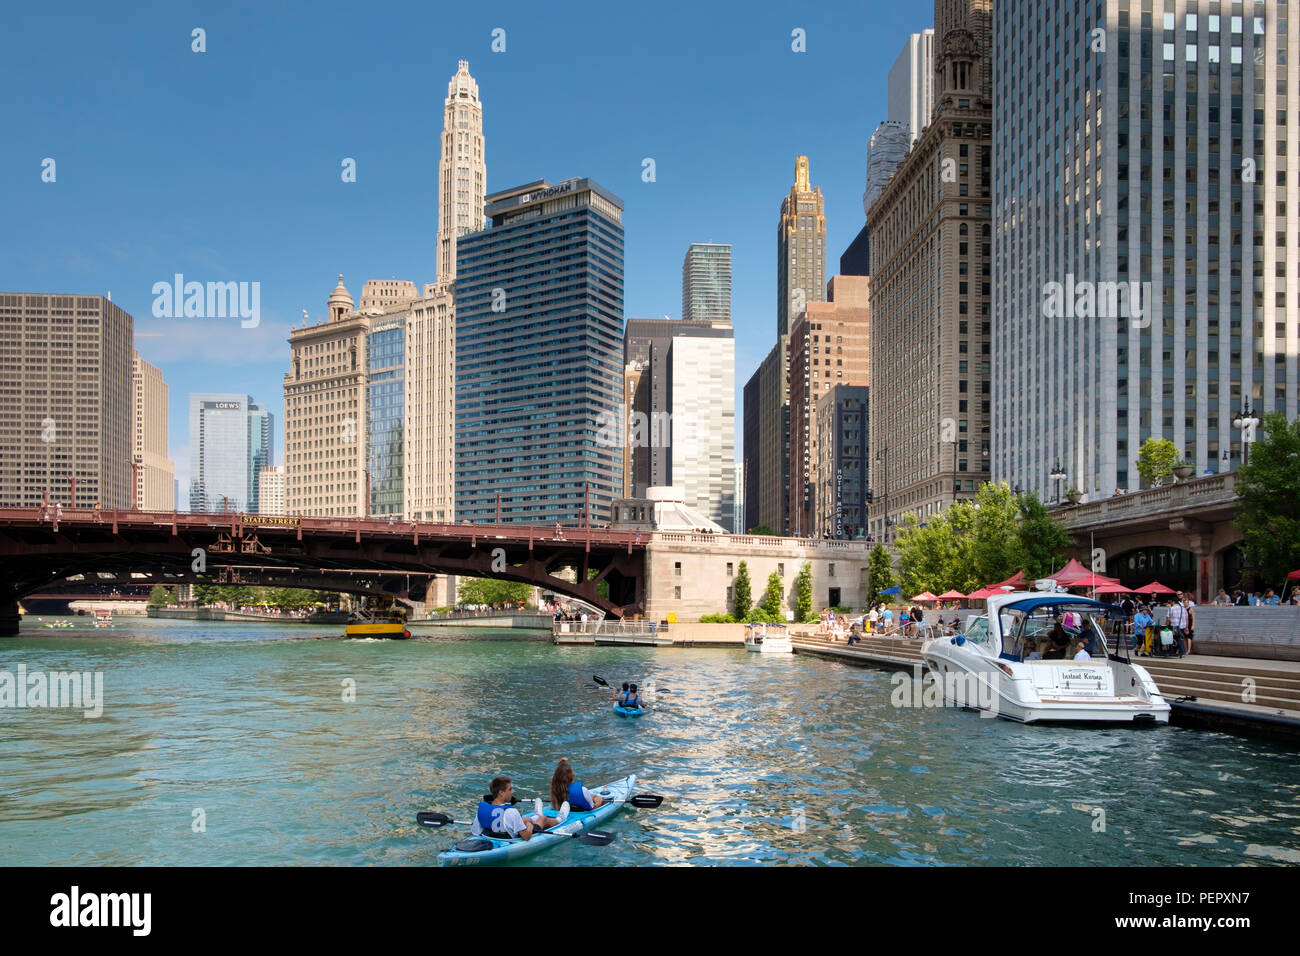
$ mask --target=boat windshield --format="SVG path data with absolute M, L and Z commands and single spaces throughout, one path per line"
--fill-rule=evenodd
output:
M 1073 660 L 1082 649 L 1093 659 L 1106 659 L 1108 653 L 1105 635 L 1107 608 L 1090 604 L 1052 604 L 1032 607 L 1027 611 L 1013 607 L 1002 610 L 1003 636 L 1002 656 L 1012 660 Z
M 969 642 L 982 645 L 988 645 L 990 638 L 989 625 L 987 617 L 978 617 L 970 620 L 964 633 L 965 639 Z

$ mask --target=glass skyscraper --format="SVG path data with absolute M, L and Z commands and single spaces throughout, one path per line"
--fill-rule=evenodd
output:
M 1140 487 L 1136 465 L 1142 443 L 1152 437 L 1170 439 L 1201 473 L 1227 471 L 1241 461 L 1241 431 L 1232 424 L 1247 400 L 1254 412 L 1279 410 L 1295 418 L 1298 392 L 1300 236 L 1295 229 L 1299 176 L 1287 168 L 1300 138 L 1289 96 L 1300 95 L 1300 61 L 1287 48 L 1300 45 L 1300 22 L 1280 0 L 1247 3 L 1189 0 L 999 0 L 994 4 L 996 67 L 994 127 L 993 478 L 1023 483 L 1045 497 L 1052 489 L 1049 475 L 1058 459 L 1071 484 L 1095 499 Z
M 689 247 L 683 262 L 682 297 L 682 320 L 731 324 L 732 266 L 732 248 L 730 244 L 692 243 Z
M 253 403 L 251 396 L 234 394 L 192 393 L 190 397 L 190 510 L 197 512 L 258 512 L 260 470 L 272 463 L 273 417 L 263 406 Z
M 375 515 L 403 515 L 403 480 L 405 409 L 405 349 L 406 315 L 399 314 L 391 318 L 376 320 L 367 336 L 366 422 L 367 432 L 366 448 L 370 498 L 368 512 Z
M 456 338 L 455 510 L 458 522 L 495 522 L 499 494 L 502 521 L 576 525 L 583 521 L 584 495 L 589 495 L 591 523 L 606 523 L 611 501 L 623 493 L 623 202 L 590 179 L 571 179 L 554 186 L 543 180 L 487 196 L 488 229 L 458 237 L 455 292 Z

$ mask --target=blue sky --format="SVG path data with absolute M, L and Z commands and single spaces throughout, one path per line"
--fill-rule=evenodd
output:
M 170 447 L 183 488 L 188 475 L 188 394 L 193 391 L 247 392 L 276 412 L 277 462 L 283 461 L 282 377 L 288 365 L 287 331 L 306 308 L 317 319 L 340 271 L 355 299 L 367 278 L 434 279 L 438 146 L 445 90 L 460 58 L 468 59 L 484 104 L 489 192 L 541 178 L 592 177 L 625 201 L 627 316 L 679 318 L 682 256 L 692 240 L 734 245 L 733 313 L 737 342 L 737 414 L 744 382 L 775 341 L 775 223 L 799 153 L 810 156 L 812 180 L 827 196 L 828 276 L 861 226 L 866 141 L 885 113 L 886 76 L 908 34 L 932 25 L 933 7 L 872 1 L 855 3 L 491 3 L 206 3 L 22 5 L 6 14 L 6 75 L 0 105 L 9 133 L 0 149 L 0 181 L 8 226 L 0 236 L 0 290 L 104 294 L 136 317 L 137 349 L 162 370 L 171 390 Z M 248 330 L 232 319 L 155 319 L 152 285 L 177 273 L 189 280 L 261 282 L 261 324 Z M 356 159 L 357 182 L 341 182 L 343 158 Z M 206 30 L 206 53 L 192 52 L 191 30 Z M 793 29 L 806 30 L 806 53 L 791 51 Z M 41 182 L 42 161 L 55 159 L 55 183 Z M 505 29 L 506 52 L 490 51 L 495 28 Z M 645 157 L 655 159 L 656 182 L 640 178 Z

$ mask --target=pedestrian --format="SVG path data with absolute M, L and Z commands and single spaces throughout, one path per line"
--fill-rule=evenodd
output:
M 1178 657 L 1182 657 L 1186 655 L 1185 645 L 1186 635 L 1189 624 L 1189 613 L 1188 608 L 1184 601 L 1182 592 L 1178 592 L 1176 601 L 1169 608 L 1165 616 L 1165 622 L 1173 631 L 1179 650 Z

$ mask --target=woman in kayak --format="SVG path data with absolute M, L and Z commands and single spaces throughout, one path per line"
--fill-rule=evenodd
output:
M 588 811 L 598 808 L 604 803 L 602 798 L 583 787 L 581 780 L 576 780 L 573 769 L 566 758 L 561 758 L 551 781 L 550 790 L 552 806 L 559 808 L 560 819 L 566 818 L 570 810 Z
M 633 683 L 622 702 L 622 706 L 629 709 L 637 709 L 642 706 L 638 693 L 637 685 Z
M 629 686 L 628 682 L 623 682 L 621 689 L 615 696 L 615 702 L 623 707 L 629 691 Z
M 510 777 L 498 776 L 490 782 L 490 792 L 480 803 L 470 831 L 475 836 L 485 836 L 500 839 L 522 839 L 526 842 L 533 835 L 561 823 L 567 818 L 569 809 L 566 805 L 561 807 L 555 819 L 543 815 L 541 798 L 535 799 L 535 813 L 527 819 L 513 806 L 513 786 Z

